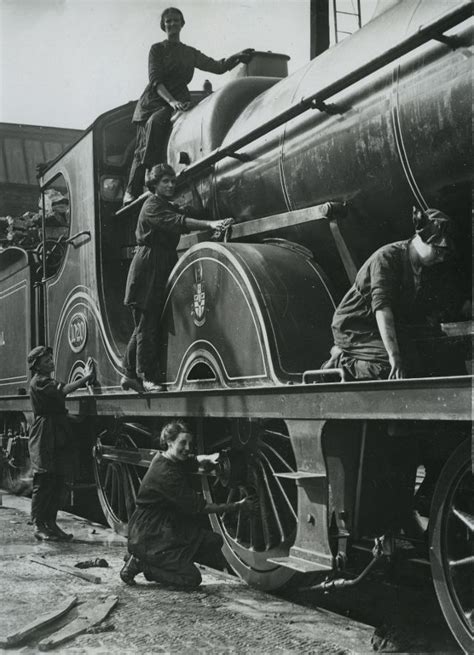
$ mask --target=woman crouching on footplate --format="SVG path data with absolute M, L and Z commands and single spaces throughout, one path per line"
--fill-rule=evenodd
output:
M 129 556 L 120 573 L 121 580 L 130 585 L 134 583 L 135 576 L 142 572 L 147 580 L 184 589 L 197 588 L 201 582 L 201 575 L 194 562 L 206 564 L 215 568 L 224 568 L 225 562 L 222 552 L 223 540 L 221 536 L 201 527 L 199 517 L 205 514 L 220 514 L 241 510 L 254 511 L 257 507 L 257 499 L 248 497 L 236 502 L 221 504 L 206 503 L 203 497 L 192 488 L 189 475 L 200 467 L 208 469 L 217 465 L 218 454 L 191 456 L 193 437 L 188 426 L 183 421 L 173 421 L 165 426 L 161 433 L 161 443 L 167 450 L 156 455 L 142 481 L 137 498 L 137 506 L 129 523 L 128 546 Z

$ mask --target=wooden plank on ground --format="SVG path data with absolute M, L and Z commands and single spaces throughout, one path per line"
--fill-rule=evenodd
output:
M 63 616 L 73 607 L 77 604 L 77 596 L 71 596 L 62 603 L 57 606 L 54 610 L 42 615 L 35 620 L 19 630 L 6 636 L 4 640 L 0 640 L 0 647 L 12 647 L 17 645 L 24 641 L 46 626 Z
M 38 558 L 31 556 L 29 558 L 32 562 L 78 577 L 93 583 L 98 584 L 102 582 L 102 580 L 99 576 L 92 574 L 83 572 L 82 570 L 64 565 L 54 563 L 46 559 Z
M 50 650 L 79 635 L 96 625 L 105 619 L 118 602 L 118 596 L 108 596 L 98 603 L 86 603 L 78 608 L 78 617 L 57 632 L 47 637 L 39 642 L 38 647 L 40 651 Z

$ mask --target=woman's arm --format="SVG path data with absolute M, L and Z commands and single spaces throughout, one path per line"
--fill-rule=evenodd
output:
M 204 219 L 197 219 L 186 216 L 184 220 L 186 228 L 191 231 L 194 230 L 201 230 L 206 229 L 215 230 L 220 228 L 222 221 L 218 220 L 212 221 Z
M 94 379 L 96 375 L 95 366 L 92 360 L 86 364 L 85 375 L 77 380 L 73 382 L 66 384 L 62 387 L 62 394 L 67 395 L 78 389 Z
M 180 234 L 195 230 L 219 230 L 228 226 L 229 219 L 224 219 L 213 221 L 205 219 L 197 219 L 186 215 L 180 208 L 169 203 L 161 200 L 156 196 L 152 194 L 143 207 L 140 216 L 142 220 L 150 225 L 153 229 L 157 229 L 176 234 Z
M 155 89 L 158 95 L 163 99 L 175 110 L 186 111 L 189 107 L 189 102 L 182 102 L 175 99 L 170 93 L 164 84 L 160 82 L 155 84 Z
M 251 58 L 255 50 L 250 48 L 241 51 L 225 59 L 215 60 L 203 54 L 203 53 L 195 49 L 195 67 L 201 70 L 217 74 L 222 74 L 232 69 L 239 63 L 247 63 Z
M 258 502 L 256 498 L 252 497 L 247 497 L 242 500 L 230 503 L 221 504 L 207 503 L 202 511 L 206 514 L 216 514 L 220 515 L 228 512 L 232 513 L 240 510 L 255 511 L 258 507 Z
M 405 377 L 404 367 L 400 353 L 398 341 L 396 333 L 394 317 L 392 309 L 387 306 L 376 311 L 375 316 L 378 328 L 384 345 L 389 357 L 391 368 L 389 379 L 401 379 Z

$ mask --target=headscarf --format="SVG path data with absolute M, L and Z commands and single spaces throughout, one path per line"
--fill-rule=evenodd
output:
M 427 244 L 452 251 L 455 249 L 454 242 L 452 237 L 453 229 L 453 220 L 440 210 L 433 208 L 422 210 L 416 210 L 414 207 L 413 216 L 413 221 L 416 233 Z

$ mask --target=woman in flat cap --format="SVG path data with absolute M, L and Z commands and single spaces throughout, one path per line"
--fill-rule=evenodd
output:
M 330 360 L 324 364 L 322 368 L 343 368 L 346 380 L 379 379 L 399 379 L 419 373 L 417 363 L 406 337 L 406 328 L 423 322 L 424 307 L 421 298 L 424 281 L 422 275 L 423 270 L 445 261 L 453 255 L 454 247 L 452 236 L 453 226 L 451 219 L 444 213 L 436 209 L 418 210 L 414 208 L 413 217 L 415 235 L 410 239 L 385 245 L 376 251 L 361 267 L 352 286 L 345 295 L 336 309 L 332 323 L 334 342 Z
M 332 323 L 334 342 L 330 359 L 321 366 L 326 369 L 341 368 L 346 381 L 383 379 L 399 380 L 408 377 L 425 377 L 427 361 L 422 363 L 414 337 L 422 326 L 429 330 L 427 322 L 433 310 L 433 302 L 428 289 L 433 277 L 425 273 L 434 266 L 452 258 L 455 252 L 453 237 L 453 221 L 438 209 L 413 209 L 414 236 L 410 239 L 388 244 L 377 250 L 361 267 L 352 286 L 336 308 Z M 424 508 L 429 507 L 433 489 L 446 455 L 442 439 L 433 449 L 432 440 L 426 441 L 421 434 L 398 435 L 392 460 L 393 468 L 404 482 L 399 493 L 407 493 L 406 506 L 413 509 L 404 517 L 404 527 L 420 538 L 423 534 L 414 510 L 426 512 Z M 425 468 L 425 477 L 415 496 L 414 485 L 417 466 L 422 463 Z M 405 503 L 399 498 L 401 508 Z
M 59 382 L 51 376 L 54 369 L 53 353 L 50 347 L 39 345 L 28 354 L 28 365 L 33 374 L 30 385 L 30 397 L 35 419 L 29 435 L 29 449 L 31 464 L 33 471 L 33 488 L 31 510 L 35 539 L 47 541 L 69 541 L 74 536 L 65 532 L 55 523 L 65 488 L 65 483 L 71 468 L 70 454 L 71 434 L 65 403 L 65 396 L 95 379 L 95 369 L 92 359 L 87 362 L 84 376 L 73 382 L 66 384 Z
M 158 163 L 167 161 L 164 147 L 171 117 L 174 111 L 185 111 L 189 108 L 191 99 L 188 86 L 192 79 L 195 68 L 217 74 L 221 74 L 232 69 L 239 63 L 249 61 L 253 53 L 253 49 L 246 49 L 222 60 L 214 60 L 193 47 L 180 42 L 180 32 L 185 23 L 183 13 L 177 8 L 169 7 L 162 12 L 160 26 L 167 36 L 165 40 L 151 46 L 148 61 L 149 81 L 136 106 L 132 120 L 137 126 L 137 135 L 136 146 L 127 188 L 124 198 L 124 204 L 131 202 L 143 192 L 145 170 Z

